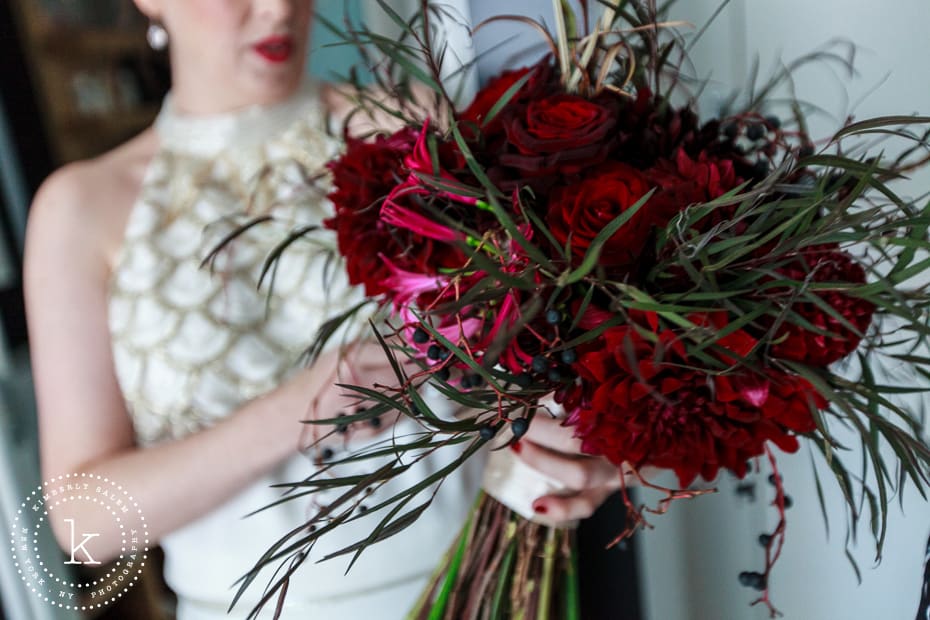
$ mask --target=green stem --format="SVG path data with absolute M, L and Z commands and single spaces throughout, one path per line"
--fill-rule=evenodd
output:
M 466 550 L 468 541 L 470 537 L 471 525 L 478 509 L 474 509 L 471 513 L 460 535 L 459 543 L 447 573 L 441 590 L 435 603 L 430 610 L 429 620 L 441 620 L 445 612 L 445 609 L 448 604 L 450 595 L 457 579 L 459 570 Z
M 564 616 L 565 620 L 580 620 L 580 605 L 578 575 L 578 559 L 576 547 L 573 543 L 570 547 L 570 555 L 567 568 L 565 572 L 565 595 L 564 599 L 565 603 Z M 573 534 L 567 533 L 565 534 L 570 536 Z
M 505 593 L 509 592 L 508 588 L 512 582 L 511 577 L 511 572 L 517 549 L 517 545 L 513 540 L 513 536 L 509 533 L 516 530 L 513 523 L 508 523 L 508 529 L 509 547 L 502 563 L 499 573 L 498 581 L 492 601 L 491 612 L 491 616 L 492 620 L 497 620 L 503 618 L 504 602 Z
M 543 559 L 543 573 L 541 579 L 540 587 L 539 604 L 537 616 L 537 620 L 549 620 L 550 614 L 550 601 L 552 593 L 552 589 L 556 555 L 556 540 L 557 532 L 556 528 L 550 527 L 547 528 Z

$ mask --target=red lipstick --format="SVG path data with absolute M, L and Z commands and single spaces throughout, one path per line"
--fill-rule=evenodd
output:
M 293 52 L 293 42 L 292 37 L 284 35 L 278 35 L 265 38 L 254 45 L 253 48 L 258 54 L 268 61 L 274 63 L 281 63 L 289 60 Z

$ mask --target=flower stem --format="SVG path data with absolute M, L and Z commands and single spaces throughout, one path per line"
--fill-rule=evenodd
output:
M 543 571 L 540 584 L 539 607 L 538 620 L 549 620 L 550 601 L 552 593 L 552 589 L 556 555 L 556 542 L 557 530 L 554 528 L 546 528 L 546 540 L 543 553 Z

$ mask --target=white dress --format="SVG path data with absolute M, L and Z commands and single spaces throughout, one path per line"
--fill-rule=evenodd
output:
M 287 249 L 279 265 L 270 297 L 267 282 L 257 291 L 258 277 L 267 254 L 297 226 L 320 223 L 331 212 L 325 194 L 303 182 L 303 172 L 323 172 L 326 161 L 338 150 L 338 143 L 325 134 L 325 115 L 311 84 L 286 103 L 219 117 L 183 117 L 174 112 L 169 96 L 156 124 L 161 146 L 146 174 L 142 191 L 129 217 L 122 246 L 109 283 L 109 321 L 116 372 L 140 446 L 176 439 L 209 426 L 250 400 L 274 388 L 301 366 L 299 357 L 322 322 L 361 299 L 361 292 L 349 286 L 339 263 L 327 262 L 327 251 L 336 242 L 331 231 L 320 230 Z M 477 488 L 477 463 L 447 480 L 429 511 L 411 528 L 367 550 L 346 577 L 343 558 L 318 564 L 314 560 L 364 537 L 385 513 L 381 511 L 324 537 L 290 583 L 283 618 L 382 619 L 403 618 L 463 522 Z M 303 479 L 316 469 L 308 455 L 296 455 L 218 508 L 159 540 L 166 556 L 165 579 L 179 597 L 178 620 L 245 618 L 272 574 L 265 570 L 229 616 L 225 613 L 235 591 L 233 585 L 278 538 L 302 523 L 325 498 L 295 500 L 248 518 L 242 517 L 277 500 L 281 493 L 269 485 Z M 234 226 L 259 213 L 270 213 L 275 221 L 253 228 L 217 256 L 214 273 L 200 262 Z M 442 463 L 432 458 L 405 473 L 406 483 L 423 477 Z M 346 339 L 366 328 L 356 325 L 343 331 Z M 387 498 L 387 488 L 378 491 L 371 501 Z M 272 603 L 261 617 L 271 617 Z M 295 447 L 300 425 L 295 425 Z

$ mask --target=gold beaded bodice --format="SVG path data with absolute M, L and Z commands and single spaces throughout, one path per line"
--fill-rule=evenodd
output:
M 109 282 L 109 322 L 115 369 L 139 442 L 144 445 L 185 435 L 216 422 L 249 400 L 274 388 L 299 367 L 300 356 L 323 321 L 360 300 L 361 293 L 348 285 L 342 268 L 331 260 L 335 239 L 331 232 L 318 228 L 287 248 L 259 286 L 266 259 L 291 232 L 303 226 L 319 226 L 330 211 L 324 188 L 307 177 L 321 173 L 338 144 L 325 133 L 325 115 L 311 85 L 287 102 L 271 108 L 257 108 L 224 117 L 188 118 L 175 114 L 169 97 L 155 125 L 162 145 L 149 167 L 140 195 L 129 216 L 122 245 Z M 204 262 L 232 231 L 258 216 L 267 216 L 271 219 L 248 229 Z

